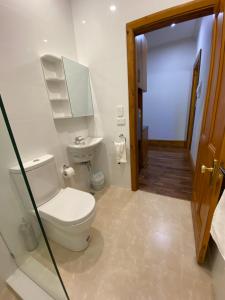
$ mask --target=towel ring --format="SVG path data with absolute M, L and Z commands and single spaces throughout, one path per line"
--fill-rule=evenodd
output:
M 121 134 L 117 137 L 121 140 L 122 138 L 125 142 L 126 144 L 126 136 L 125 138 L 124 134 Z M 115 139 L 115 140 L 111 142 L 114 143 L 114 142 L 119 140 Z

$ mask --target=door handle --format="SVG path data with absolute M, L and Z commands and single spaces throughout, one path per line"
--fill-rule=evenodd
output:
M 218 161 L 219 160 L 214 159 L 213 163 L 213 167 L 208 167 L 204 165 L 201 166 L 201 173 L 204 174 L 207 172 L 211 173 L 210 178 L 210 185 L 212 185 L 214 180 L 214 178 L 218 168 L 217 169 Z
M 214 159 L 213 163 L 213 167 L 208 167 L 204 165 L 201 166 L 201 173 L 203 174 L 207 172 L 205 171 L 212 173 L 214 173 L 216 170 L 217 165 L 218 161 L 219 160 Z
M 214 167 L 207 167 L 204 165 L 202 165 L 201 168 L 201 173 L 203 174 L 207 172 L 205 171 L 212 173 L 214 171 Z

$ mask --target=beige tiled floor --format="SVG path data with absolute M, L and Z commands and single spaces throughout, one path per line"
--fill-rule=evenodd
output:
M 110 186 L 97 201 L 97 214 L 92 229 L 92 238 L 89 248 L 79 253 L 71 252 L 56 244 L 52 243 L 54 253 L 65 284 L 71 299 L 110 300 L 171 300 L 188 300 L 192 299 L 201 300 L 213 299 L 210 272 L 206 269 L 197 265 L 195 259 L 194 241 L 191 216 L 190 202 L 153 194 L 141 191 L 135 193 L 125 189 Z
M 137 300 L 191 299 L 213 299 L 210 273 L 205 268 L 197 266 L 195 259 L 194 239 L 192 226 L 190 204 L 189 202 L 139 191 L 135 193 L 122 188 L 110 187 L 97 201 L 97 214 L 92 229 L 92 238 L 89 248 L 83 252 L 77 253 L 71 252 L 53 243 L 53 249 L 63 278 L 71 299 L 125 300 L 130 299 Z
M 0 294 L 0 300 L 17 300 L 21 299 L 20 297 L 15 294 L 13 290 L 11 290 L 7 285 L 3 285 L 5 286 L 1 287 Z

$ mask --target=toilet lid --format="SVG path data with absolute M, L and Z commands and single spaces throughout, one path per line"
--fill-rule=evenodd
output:
M 73 225 L 77 223 L 81 223 L 83 221 L 91 215 L 95 208 L 95 199 L 90 193 L 84 192 L 71 188 L 66 188 L 61 190 L 58 194 L 46 203 L 38 207 L 39 212 L 41 216 L 47 220 L 63 224 L 64 225 Z

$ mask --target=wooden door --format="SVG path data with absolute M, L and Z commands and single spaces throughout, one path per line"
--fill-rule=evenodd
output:
M 224 139 L 225 119 L 225 65 L 224 60 L 225 32 L 224 17 L 223 13 L 219 13 L 215 18 L 213 35 L 214 43 L 211 67 L 210 68 L 209 81 L 204 112 L 199 146 L 193 190 L 192 210 L 196 247 L 197 261 L 200 263 L 204 262 L 210 236 L 210 230 L 212 218 L 218 199 L 222 181 L 222 176 L 220 175 L 219 166 L 221 162 L 222 143 Z
M 189 113 L 189 117 L 187 135 L 187 149 L 189 149 L 190 151 L 192 141 L 193 129 L 194 125 L 195 113 L 196 109 L 197 91 L 198 86 L 199 82 L 200 69 L 201 65 L 201 54 L 202 50 L 200 50 L 195 61 L 193 69 L 192 86 L 191 97 Z

